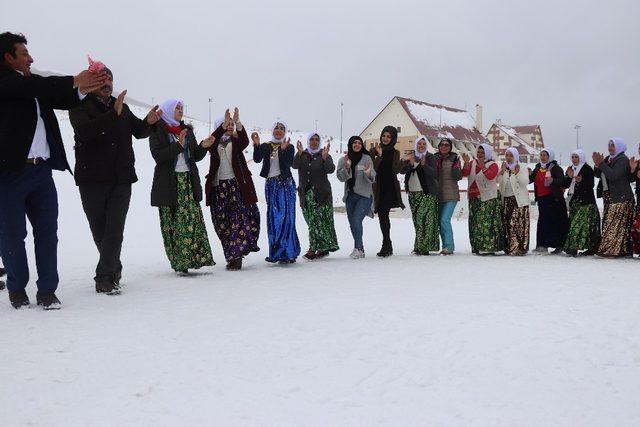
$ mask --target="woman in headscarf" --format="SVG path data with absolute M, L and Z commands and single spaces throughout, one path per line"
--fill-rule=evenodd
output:
M 461 173 L 468 178 L 468 188 L 469 216 L 468 220 L 470 241 L 473 254 L 480 255 L 493 255 L 497 252 L 503 250 L 501 211 L 501 204 L 498 195 L 498 176 L 500 169 L 493 159 L 493 150 L 489 145 L 483 143 L 478 146 L 475 161 L 465 154 L 462 156 L 465 163 Z
M 358 136 L 352 136 L 348 142 L 348 154 L 339 160 L 336 174 L 338 179 L 344 183 L 344 199 L 347 216 L 354 241 L 354 248 L 350 256 L 353 259 L 365 258 L 365 253 L 362 239 L 363 231 L 362 223 L 366 215 L 374 218 L 373 209 L 373 191 L 372 186 L 376 176 L 371 157 L 365 147 L 362 139 Z
M 450 139 L 446 138 L 440 141 L 438 145 L 438 151 L 436 154 L 436 166 L 438 175 L 439 193 L 439 202 L 438 206 L 439 218 L 440 234 L 442 242 L 442 255 L 453 255 L 455 248 L 453 232 L 451 221 L 456 206 L 460 198 L 458 183 L 462 178 L 462 173 L 458 156 L 452 152 L 453 143 Z
M 635 184 L 635 189 L 636 205 L 633 223 L 631 232 L 633 252 L 635 254 L 640 254 L 640 162 L 633 156 L 630 160 L 630 172 L 629 181 L 633 184 Z M 639 154 L 640 152 L 640 146 L 639 148 Z
M 408 195 L 415 232 L 414 248 L 413 253 L 417 255 L 428 255 L 439 250 L 438 205 L 438 187 L 435 157 L 427 151 L 428 141 L 426 137 L 421 135 L 414 141 L 414 152 L 405 156 L 402 164 L 401 173 L 405 175 L 405 190 Z
M 298 186 L 298 193 L 303 214 L 309 230 L 309 249 L 303 258 L 310 260 L 323 258 L 339 249 L 334 223 L 333 212 L 333 202 L 331 185 L 327 176 L 335 171 L 333 160 L 329 153 L 330 143 L 323 147 L 320 135 L 314 132 L 308 135 L 305 149 L 301 141 L 297 141 L 297 152 L 294 158 L 292 167 L 298 170 L 299 175 Z
M 556 162 L 553 149 L 545 148 L 540 153 L 540 161 L 530 174 L 529 182 L 534 184 L 534 191 L 539 213 L 537 225 L 536 247 L 533 252 L 548 254 L 548 248 L 554 248 L 552 254 L 560 254 L 564 246 L 569 228 L 566 202 L 564 198 L 564 171 Z
M 571 153 L 572 165 L 567 168 L 564 186 L 568 189 L 566 202 L 569 210 L 570 225 L 568 235 L 565 243 L 564 250 L 569 256 L 576 256 L 580 250 L 585 250 L 580 255 L 595 255 L 600 241 L 600 216 L 594 194 L 594 171 L 586 162 L 586 156 L 584 150 L 578 149 Z
M 629 181 L 630 167 L 629 160 L 625 153 L 627 146 L 621 138 L 610 138 L 608 145 L 609 156 L 605 157 L 601 153 L 595 152 L 591 155 L 595 164 L 594 175 L 600 179 L 597 189 L 597 195 L 604 199 L 604 208 L 602 226 L 602 235 L 597 255 L 608 258 L 623 257 L 632 255 L 631 229 L 634 213 L 634 200 Z
M 266 179 L 265 188 L 265 194 L 267 205 L 267 227 L 269 242 L 269 256 L 264 259 L 269 263 L 289 264 L 295 262 L 300 253 L 300 245 L 295 226 L 296 204 L 296 185 L 291 173 L 295 150 L 286 136 L 287 132 L 287 124 L 282 120 L 278 120 L 273 123 L 271 140 L 266 143 L 260 143 L 259 135 L 255 132 L 251 135 L 254 146 L 253 159 L 256 163 L 263 162 L 260 175 Z
M 260 230 L 260 216 L 257 204 L 257 198 L 251 173 L 247 165 L 244 151 L 249 144 L 248 135 L 239 117 L 239 110 L 235 108 L 232 120 L 228 109 L 224 117 L 215 120 L 214 143 L 210 148 L 210 164 L 205 186 L 206 203 L 210 208 L 213 224 L 222 246 L 228 270 L 236 271 L 241 269 L 243 258 L 251 252 L 260 251 L 257 242 Z
M 529 207 L 530 203 L 528 191 L 529 175 L 528 170 L 519 164 L 519 154 L 516 148 L 510 147 L 505 152 L 506 161 L 502 163 L 499 180 L 502 203 L 502 218 L 505 254 L 513 256 L 524 256 L 529 250 L 529 232 L 530 224 Z
M 391 225 L 389 215 L 391 209 L 401 207 L 403 210 L 405 207 L 402 200 L 400 186 L 397 176 L 401 168 L 400 153 L 395 147 L 397 140 L 397 128 L 390 126 L 385 126 L 381 132 L 380 141 L 375 147 L 373 155 L 373 159 L 376 176 L 376 181 L 373 186 L 375 207 L 374 211 L 377 212 L 383 237 L 382 248 L 376 255 L 383 258 L 393 255 L 393 249 L 390 234 Z
M 181 100 L 169 99 L 161 104 L 162 119 L 152 126 L 149 142 L 151 153 L 156 163 L 151 193 L 151 205 L 159 207 L 161 229 L 166 253 L 172 269 L 181 274 L 187 274 L 189 269 L 197 269 L 214 264 L 201 209 L 199 202 L 203 199 L 199 173 L 196 163 L 204 158 L 214 140 L 211 136 L 198 144 L 192 127 L 182 121 L 184 104 Z

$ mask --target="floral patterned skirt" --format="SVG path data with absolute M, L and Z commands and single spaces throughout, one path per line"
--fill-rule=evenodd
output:
M 632 255 L 632 250 L 631 231 L 634 212 L 634 203 L 633 199 L 616 203 L 612 203 L 609 191 L 603 192 L 604 208 L 602 226 L 602 236 L 598 251 L 598 255 L 606 257 L 622 257 Z
M 589 250 L 595 252 L 598 248 L 601 236 L 600 227 L 600 214 L 596 204 L 582 205 L 575 201 L 571 201 L 569 207 L 569 215 L 570 223 L 569 232 L 565 243 L 564 250 L 568 251 Z
M 176 271 L 180 271 L 214 265 L 212 254 L 200 205 L 194 200 L 189 172 L 176 172 L 178 202 L 176 207 L 159 207 L 161 229 L 166 253 L 172 268 Z
M 333 208 L 331 205 L 319 204 L 315 201 L 313 190 L 308 190 L 305 194 L 305 205 L 302 209 L 303 216 L 308 226 L 309 234 L 310 249 L 314 251 L 329 252 L 333 252 L 339 249 L 334 223 Z
M 257 242 L 260 230 L 260 216 L 257 204 L 245 204 L 236 178 L 228 180 L 221 180 L 218 185 L 212 188 L 210 208 L 214 228 L 221 242 L 225 258 L 227 262 L 240 259 L 249 254 L 258 250 Z
M 418 254 L 425 254 L 438 251 L 440 242 L 438 212 L 438 197 L 421 191 L 416 192 L 409 192 L 408 196 L 409 200 L 415 232 L 414 251 Z
M 494 253 L 504 250 L 504 243 L 501 210 L 501 201 L 500 197 L 485 201 L 483 201 L 478 197 L 469 198 L 469 234 L 472 251 L 474 253 Z
M 515 196 L 505 197 L 502 201 L 502 218 L 504 241 L 504 252 L 509 255 L 525 255 L 529 250 L 530 219 L 529 214 L 529 206 L 519 207 Z

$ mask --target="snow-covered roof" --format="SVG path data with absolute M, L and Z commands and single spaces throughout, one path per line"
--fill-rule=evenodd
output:
M 475 128 L 475 121 L 468 111 L 450 107 L 439 105 L 402 97 L 396 97 L 421 133 L 429 137 L 438 138 L 449 138 L 460 141 L 467 141 L 477 143 L 482 143 L 487 139 Z

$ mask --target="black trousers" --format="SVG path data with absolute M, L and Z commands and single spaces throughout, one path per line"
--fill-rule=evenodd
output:
M 391 244 L 390 233 L 390 226 L 391 228 L 390 219 L 390 208 L 380 206 L 377 212 L 381 231 L 383 236 L 383 244 Z
M 79 188 L 84 211 L 87 217 L 94 241 L 99 253 L 99 259 L 96 269 L 95 281 L 106 280 L 119 280 L 122 270 L 122 265 L 120 258 L 126 218 L 129 207 L 131 195 L 131 184 L 106 185 L 102 184 L 81 184 Z

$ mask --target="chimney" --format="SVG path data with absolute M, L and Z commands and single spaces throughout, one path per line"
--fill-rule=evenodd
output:
M 476 104 L 476 110 L 475 125 L 477 130 L 481 133 L 483 132 L 482 128 L 483 122 L 483 108 L 480 104 Z

